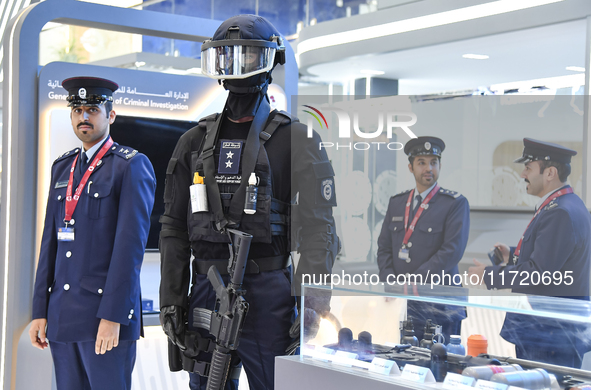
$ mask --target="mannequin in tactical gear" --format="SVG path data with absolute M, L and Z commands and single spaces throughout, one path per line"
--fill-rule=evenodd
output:
M 191 374 L 190 389 L 205 389 L 215 342 L 207 330 L 217 296 L 205 274 L 212 265 L 216 267 L 227 285 L 229 249 L 226 228 L 238 229 L 253 236 L 243 283 L 244 297 L 249 306 L 237 350 L 233 351 L 226 389 L 237 389 L 240 365 L 245 368 L 251 389 L 272 389 L 274 380 L 274 358 L 285 353 L 292 340 L 289 332 L 295 317 L 296 300 L 292 294 L 290 253 L 292 236 L 301 255 L 295 277 L 298 286 L 303 274 L 326 274 L 331 272 L 339 244 L 331 208 L 336 205 L 332 167 L 324 150 L 318 150 L 319 136 L 307 137 L 307 128 L 285 112 L 271 111 L 266 93 L 274 66 L 285 63 L 285 50 L 279 33 L 265 18 L 252 15 L 239 15 L 222 23 L 211 40 L 204 42 L 202 49 L 202 69 L 206 75 L 221 80 L 229 95 L 223 112 L 202 119 L 198 126 L 188 131 L 179 140 L 168 166 L 164 198 L 165 212 L 160 220 L 161 280 L 160 292 L 161 322 L 169 340 L 169 364 L 172 371 L 187 370 Z M 194 210 L 191 204 L 189 187 L 202 179 L 207 189 L 208 211 Z M 245 189 L 253 172 L 257 179 L 258 197 L 255 214 L 244 214 Z M 321 316 L 329 310 L 328 299 L 311 299 L 313 309 Z M 297 194 L 297 205 L 290 205 Z M 195 258 L 190 268 L 191 254 Z

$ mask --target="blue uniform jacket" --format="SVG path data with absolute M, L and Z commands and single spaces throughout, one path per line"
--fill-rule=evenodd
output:
M 66 152 L 53 163 L 49 195 L 33 299 L 33 319 L 47 318 L 47 336 L 50 341 L 69 342 L 95 341 L 100 320 L 104 319 L 120 323 L 120 340 L 134 340 L 139 338 L 141 325 L 140 274 L 148 233 L 156 183 L 153 168 L 147 157 L 130 148 L 114 144 L 106 153 L 89 178 L 73 215 L 75 234 L 75 241 L 57 241 L 57 230 L 64 226 L 66 189 L 72 163 L 80 148 Z M 82 176 L 76 166 L 74 178 L 74 192 Z
M 524 233 L 520 254 L 515 266 L 511 258 L 507 267 L 497 266 L 486 267 L 484 280 L 488 288 L 498 289 L 511 287 L 513 292 L 537 295 L 570 297 L 589 300 L 589 280 L 591 261 L 591 217 L 582 200 L 575 193 L 564 195 L 554 200 L 543 209 L 530 224 Z M 562 277 L 562 283 L 557 282 L 551 274 L 552 283 L 546 285 L 535 277 L 532 281 L 532 274 L 537 271 L 541 275 L 548 270 L 550 273 L 559 272 Z M 518 276 L 513 280 L 513 275 L 508 271 L 519 271 Z M 501 273 L 504 269 L 505 274 L 504 281 Z M 516 249 L 512 247 L 511 254 Z
M 378 240 L 378 265 L 381 280 L 386 281 L 388 274 L 419 274 L 426 278 L 428 273 L 437 273 L 441 276 L 442 271 L 452 276 L 458 273 L 458 264 L 462 257 L 466 247 L 469 233 L 469 205 L 467 199 L 459 193 L 441 188 L 428 204 L 428 208 L 422 213 L 418 221 L 414 232 L 408 241 L 413 245 L 409 248 L 410 262 L 399 259 L 398 255 L 405 235 L 404 218 L 406 204 L 410 190 L 391 197 L 387 211 Z M 450 284 L 446 278 L 445 284 Z M 430 283 L 430 279 L 423 282 Z
M 515 248 L 511 248 L 510 264 L 505 267 L 497 266 L 486 266 L 484 280 L 489 289 L 511 288 L 515 292 L 533 295 L 558 296 L 585 300 L 589 300 L 589 280 L 591 260 L 591 217 L 582 200 L 576 194 L 566 194 L 554 200 L 540 212 L 525 231 L 520 253 L 515 265 L 512 260 Z M 581 355 L 591 348 L 591 342 L 584 334 L 588 333 L 588 325 L 583 323 L 508 313 L 500 335 L 508 341 L 523 347 L 534 346 L 546 348 L 550 350 L 554 348 L 571 349 L 574 345 Z M 564 305 L 565 314 L 588 316 L 591 312 L 588 304 L 582 302 L 573 313 L 573 305 Z M 530 299 L 532 309 L 561 311 L 559 304 L 548 309 L 545 303 Z M 561 275 L 562 283 L 557 283 L 561 278 L 554 278 L 555 272 Z M 550 279 L 543 279 L 544 272 L 548 272 Z M 510 271 L 518 271 L 516 278 Z M 541 277 L 531 277 L 535 273 Z M 504 269 L 504 281 L 501 273 Z

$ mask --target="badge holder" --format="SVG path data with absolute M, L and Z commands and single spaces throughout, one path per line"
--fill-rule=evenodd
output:
M 62 228 L 58 228 L 58 240 L 61 241 L 74 241 L 75 237 L 74 228 L 70 227 L 68 227 L 68 222 L 64 221 L 66 225 L 66 226 Z

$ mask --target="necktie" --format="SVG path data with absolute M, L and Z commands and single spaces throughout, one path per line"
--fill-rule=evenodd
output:
M 414 217 L 422 201 L 422 198 L 420 194 L 417 194 L 414 199 L 416 200 L 416 205 L 414 205 L 414 206 L 411 213 L 410 220 L 411 222 Z
M 88 166 L 87 160 L 87 156 L 85 152 L 82 152 L 80 158 L 80 168 L 81 174 L 84 174 Z

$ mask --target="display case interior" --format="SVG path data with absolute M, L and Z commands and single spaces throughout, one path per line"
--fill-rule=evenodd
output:
M 405 285 L 394 287 L 390 286 L 358 284 L 360 286 L 340 287 L 303 285 L 303 309 L 300 317 L 302 345 L 300 359 L 329 369 L 367 377 L 368 379 L 391 382 L 405 388 L 444 388 L 516 389 L 591 389 L 591 354 L 584 354 L 591 349 L 591 307 L 588 300 L 533 296 L 454 287 Z M 461 331 L 450 335 L 450 324 L 461 322 Z M 330 301 L 330 311 L 322 312 L 318 303 Z

